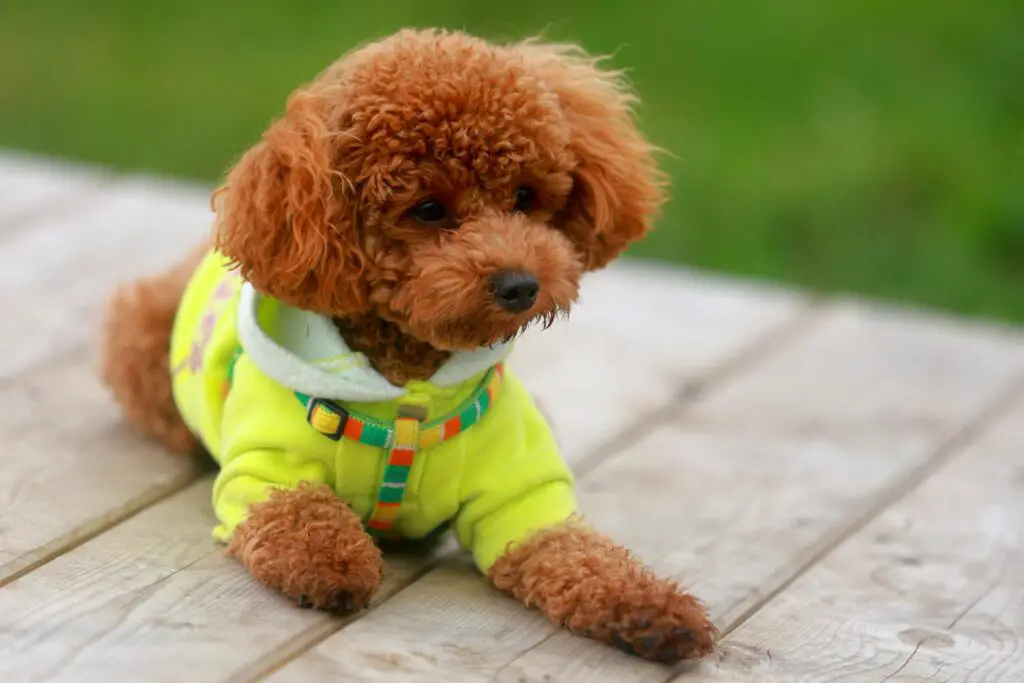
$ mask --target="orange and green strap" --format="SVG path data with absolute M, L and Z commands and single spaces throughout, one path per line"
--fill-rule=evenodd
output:
M 375 506 L 367 523 L 367 527 L 372 531 L 380 533 L 388 533 L 393 529 L 400 509 L 406 485 L 417 450 L 420 439 L 422 422 L 416 416 L 399 414 L 394 423 L 394 438 L 390 448 Z

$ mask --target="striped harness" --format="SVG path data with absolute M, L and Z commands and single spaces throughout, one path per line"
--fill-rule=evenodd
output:
M 491 407 L 501 388 L 504 372 L 503 365 L 499 363 L 491 368 L 464 404 L 453 413 L 443 418 L 426 422 L 426 412 L 423 406 L 411 403 L 400 403 L 394 423 L 386 423 L 344 408 L 336 402 L 295 392 L 297 399 L 305 406 L 307 420 L 313 429 L 335 442 L 343 438 L 367 445 L 386 449 L 388 453 L 377 498 L 367 526 L 371 532 L 385 536 L 391 536 L 400 510 L 410 472 L 417 453 L 421 449 L 429 448 L 458 435 L 480 421 Z

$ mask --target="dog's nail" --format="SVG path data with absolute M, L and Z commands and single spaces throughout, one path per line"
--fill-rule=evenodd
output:
M 354 601 L 351 595 L 346 593 L 341 593 L 334 596 L 331 601 L 331 605 L 332 611 L 341 614 L 348 614 L 353 611 Z
M 640 642 L 643 648 L 648 651 L 653 650 L 657 645 L 660 639 L 658 635 L 648 635 L 640 638 Z
M 346 614 L 350 614 L 354 613 L 360 609 L 359 603 L 354 595 L 350 594 L 345 594 L 343 602 L 343 606 Z
M 680 658 L 676 651 L 672 648 L 665 648 L 659 651 L 658 651 L 652 656 L 652 660 L 664 664 L 672 664 L 679 660 Z
M 612 636 L 612 641 L 615 646 L 622 651 L 628 654 L 636 654 L 634 647 L 628 642 L 618 633 L 614 633 Z
M 690 629 L 679 627 L 672 630 L 671 634 L 673 637 L 685 639 L 692 642 L 695 638 L 694 634 Z

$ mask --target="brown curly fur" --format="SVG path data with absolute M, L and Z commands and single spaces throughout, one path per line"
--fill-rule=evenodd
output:
M 366 607 L 381 585 L 383 566 L 381 552 L 364 530 L 361 520 L 344 502 L 340 501 L 329 486 L 304 484 L 293 490 L 276 490 L 267 501 L 252 506 L 246 519 L 236 528 L 228 547 L 228 553 L 239 559 L 258 581 L 281 592 L 301 605 L 347 614 Z
M 169 360 L 171 331 L 181 296 L 197 264 L 205 254 L 207 247 L 203 245 L 189 253 L 182 261 L 166 272 L 118 288 L 110 298 L 103 327 L 103 337 L 101 341 L 100 378 L 110 388 L 128 423 L 155 437 L 173 452 L 188 453 L 198 449 L 198 441 L 181 419 L 174 403 Z
M 668 662 L 703 656 L 712 650 L 717 630 L 710 620 L 705 606 L 694 597 L 680 590 L 674 582 L 656 576 L 624 548 L 574 520 L 563 526 L 544 531 L 499 558 L 487 575 L 495 587 L 543 613 L 559 625 L 650 660 Z
M 450 356 L 450 352 L 433 346 L 427 342 L 420 341 L 406 334 L 395 324 L 372 314 L 347 318 L 335 318 L 335 324 L 351 349 L 365 354 L 370 358 L 374 368 L 395 385 L 403 386 L 411 381 L 427 379 L 435 373 Z
M 654 162 L 654 149 L 633 125 L 633 98 L 621 73 L 606 70 L 576 47 L 527 41 L 499 46 L 461 33 L 406 30 L 346 55 L 289 98 L 285 112 L 239 160 L 212 198 L 217 217 L 212 246 L 222 252 L 255 288 L 287 304 L 330 316 L 353 348 L 365 352 L 374 368 L 397 385 L 429 378 L 452 352 L 512 339 L 532 324 L 546 325 L 572 309 L 583 273 L 603 267 L 647 231 L 665 199 L 664 177 Z M 657 661 L 696 656 L 709 650 L 715 633 L 700 602 L 645 569 L 622 548 L 575 524 L 546 532 L 503 556 L 489 574 L 495 585 L 568 627 Z M 231 540 L 230 550 L 259 580 L 309 604 L 342 611 L 363 606 L 380 584 L 380 556 L 354 514 L 326 487 L 303 487 L 254 506 Z M 172 316 L 195 259 L 166 274 L 137 283 L 116 295 L 109 312 L 103 376 L 131 420 L 178 451 L 195 445 L 175 412 L 166 363 Z M 533 307 L 510 313 L 496 302 L 490 280 L 503 270 L 531 273 L 541 285 Z M 415 219 L 412 209 L 427 199 L 444 204 L 446 216 L 428 225 Z M 536 199 L 530 207 L 516 206 L 518 189 L 529 188 Z

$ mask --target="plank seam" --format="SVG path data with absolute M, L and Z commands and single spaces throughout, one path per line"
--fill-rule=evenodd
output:
M 553 625 L 549 630 L 548 634 L 542 639 L 518 652 L 497 670 L 494 675 L 493 680 L 498 681 L 502 680 L 501 676 L 505 671 L 509 669 L 519 660 L 531 652 L 537 649 L 549 640 L 558 634 L 562 629 L 558 625 Z
M 344 618 L 334 618 L 326 621 L 322 628 L 314 628 L 300 633 L 275 650 L 245 666 L 225 679 L 225 683 L 255 683 L 272 675 L 286 666 L 296 659 L 312 651 L 321 643 L 350 625 L 372 613 L 386 602 L 396 597 L 437 567 L 444 558 L 452 556 L 456 551 L 447 551 L 428 561 L 414 572 L 391 592 L 382 596 L 367 609 Z
M 893 678 L 904 670 L 918 653 L 926 638 L 923 638 L 917 642 L 914 649 L 898 669 L 884 678 L 881 683 L 885 683 Z
M 197 467 L 196 470 L 179 475 L 166 484 L 146 491 L 113 510 L 30 552 L 40 552 L 39 557 L 16 569 L 6 576 L 0 576 L 0 589 L 62 556 L 73 551 L 86 543 L 133 518 L 144 510 L 157 504 L 180 492 L 199 479 L 205 472 Z M 0 567 L 0 572 L 6 567 L 18 564 L 20 557 Z
M 757 364 L 821 321 L 824 310 L 819 299 L 810 296 L 788 319 L 771 327 L 733 354 L 698 377 L 684 382 L 663 405 L 647 412 L 585 455 L 572 469 L 578 478 L 583 479 L 610 457 L 630 446 L 655 429 L 677 418 L 680 410 L 700 400 L 712 386 L 719 384 Z
M 989 584 L 987 588 L 973 599 L 950 623 L 946 628 L 948 631 L 954 629 L 958 623 L 970 613 L 979 603 L 990 595 L 996 588 L 1002 584 L 1010 565 L 1010 560 L 1013 553 L 1007 553 L 1000 565 L 1000 569 L 995 580 Z
M 73 665 L 83 652 L 105 638 L 122 626 L 136 607 L 147 598 L 155 593 L 156 589 L 162 584 L 181 572 L 186 570 L 210 557 L 211 553 L 201 556 L 177 568 L 136 593 L 126 605 L 114 624 L 105 631 L 100 631 L 94 634 L 83 642 L 73 647 L 71 651 L 61 658 L 57 664 L 47 671 L 46 678 L 53 678 Z
M 814 567 L 891 507 L 899 502 L 932 478 L 957 457 L 961 455 L 985 433 L 987 429 L 1011 412 L 1024 397 L 1024 373 L 1017 373 L 1003 389 L 960 428 L 938 445 L 930 458 L 885 489 L 867 505 L 862 513 L 853 517 L 847 525 L 838 525 L 834 537 L 824 543 L 814 552 L 787 578 L 774 588 L 770 590 L 721 630 L 719 642 L 728 638 L 757 613 Z M 675 683 L 687 672 L 677 668 L 661 683 Z

